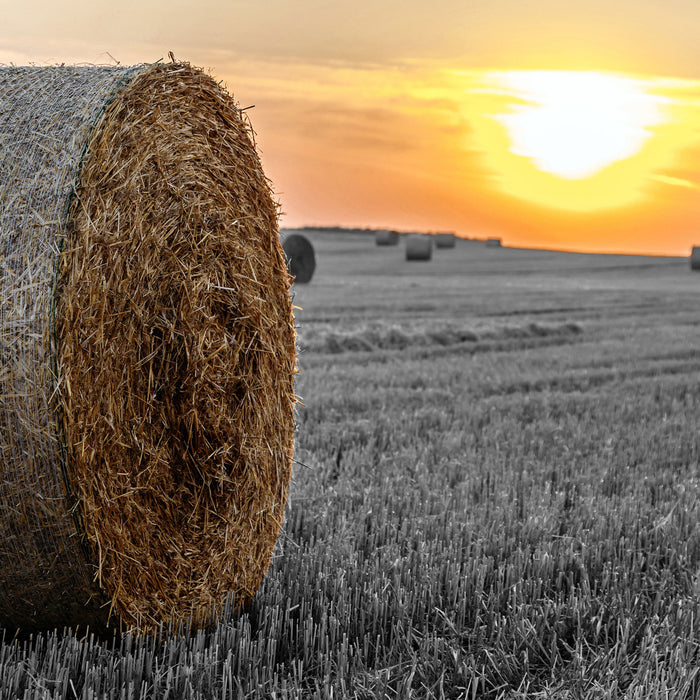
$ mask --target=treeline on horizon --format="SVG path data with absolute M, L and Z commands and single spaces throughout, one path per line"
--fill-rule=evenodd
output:
M 304 225 L 306 226 L 292 227 L 283 226 L 281 228 L 285 230 L 322 232 L 339 233 L 364 234 L 373 235 L 380 231 L 388 230 L 394 231 L 400 235 L 408 235 L 414 233 L 422 233 L 432 235 L 439 233 L 453 233 L 455 237 L 467 240 L 486 240 L 483 238 L 468 236 L 452 231 L 402 231 L 383 227 L 379 228 L 367 227 L 348 227 L 337 225 L 333 226 L 311 225 Z

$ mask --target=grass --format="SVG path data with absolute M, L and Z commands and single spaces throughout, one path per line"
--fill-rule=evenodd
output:
M 697 322 L 698 275 L 681 259 L 581 255 L 488 248 L 466 241 L 417 268 L 404 262 L 402 247 L 377 248 L 371 235 L 312 232 L 318 266 L 313 282 L 296 290 L 301 344 L 296 466 L 284 528 L 268 575 L 250 610 L 191 638 L 162 633 L 158 638 L 99 641 L 86 634 L 49 633 L 22 640 L 6 638 L 0 649 L 0 685 L 2 698 L 291 698 L 295 697 L 402 698 L 694 698 L 700 695 L 700 546 L 699 509 L 700 327 Z

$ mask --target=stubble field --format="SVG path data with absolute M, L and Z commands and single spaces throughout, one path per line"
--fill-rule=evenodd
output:
M 435 250 L 431 262 L 405 262 L 402 246 L 378 248 L 369 234 L 306 233 L 316 248 L 318 270 L 311 284 L 294 288 L 299 337 L 298 420 L 295 472 L 283 530 L 270 571 L 251 609 L 189 639 L 165 635 L 156 640 L 125 638 L 108 642 L 56 632 L 25 640 L 6 640 L 0 648 L 0 686 L 3 698 L 242 698 L 696 698 L 700 693 L 700 526 L 700 439 L 700 274 L 690 272 L 686 259 L 583 255 L 484 247 L 483 243 L 460 241 L 455 249 Z

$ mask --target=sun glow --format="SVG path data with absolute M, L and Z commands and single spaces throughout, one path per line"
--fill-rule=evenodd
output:
M 659 105 L 668 101 L 664 98 L 646 93 L 640 80 L 591 72 L 545 71 L 497 73 L 492 79 L 528 103 L 514 105 L 511 112 L 494 117 L 506 126 L 512 143 L 511 152 L 531 159 L 538 169 L 568 179 L 583 179 L 591 176 L 613 162 L 629 158 L 639 151 L 652 134 L 650 128 L 666 121 Z
M 690 104 L 681 95 L 688 89 L 698 90 L 696 83 L 591 72 L 559 71 L 485 71 L 461 74 L 469 81 L 467 114 L 472 129 L 469 138 L 473 148 L 478 152 L 494 186 L 506 194 L 552 209 L 587 211 L 625 207 L 643 202 L 653 187 L 695 187 L 693 183 L 674 174 L 682 163 L 682 153 L 698 142 L 698 103 Z

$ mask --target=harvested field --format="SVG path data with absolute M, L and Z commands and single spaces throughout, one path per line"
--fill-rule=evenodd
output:
M 284 525 L 269 572 L 250 609 L 190 638 L 140 642 L 127 636 L 111 645 L 51 633 L 23 642 L 6 640 L 0 654 L 3 697 L 44 698 L 48 687 L 71 698 L 71 682 L 78 697 L 151 697 L 206 698 L 227 697 L 485 698 L 495 700 L 538 698 L 698 698 L 700 531 L 700 375 L 697 279 L 685 258 L 585 255 L 503 248 L 496 256 L 480 242 L 461 241 L 454 252 L 422 267 L 378 254 L 372 235 L 309 234 L 320 263 L 314 284 L 298 288 L 295 295 L 301 349 L 296 463 Z

